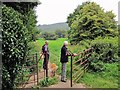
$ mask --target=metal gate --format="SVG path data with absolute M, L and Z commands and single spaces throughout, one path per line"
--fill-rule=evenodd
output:
M 91 55 L 93 52 L 93 48 L 88 48 L 90 49 L 87 49 L 82 52 L 81 52 L 77 55 L 78 59 L 79 60 L 74 60 L 74 58 L 72 54 L 71 57 L 71 65 L 70 63 L 71 67 L 71 72 L 70 70 L 71 75 L 70 86 L 72 87 L 73 86 L 73 82 L 76 82 L 74 83 L 79 82 L 77 81 L 81 79 L 80 78 L 84 75 L 87 70 L 89 63 L 88 64 L 88 59 Z
M 27 84 L 29 79 L 30 79 L 31 76 L 34 76 L 34 80 L 33 80 L 30 82 L 28 83 L 34 83 L 34 85 L 39 83 L 39 75 L 38 77 L 39 70 L 39 66 L 38 66 L 40 59 L 41 61 L 42 53 L 40 56 L 38 52 L 35 53 L 30 55 L 26 57 L 25 62 L 26 63 L 30 64 L 28 63 L 31 62 L 32 62 L 32 65 L 26 65 L 26 64 L 22 67 L 22 71 L 29 70 L 33 69 L 32 73 L 25 75 L 24 76 L 23 71 L 21 75 L 20 73 L 20 76 L 19 76 L 22 81 L 25 81 L 22 79 L 26 77 L 28 79 L 24 82 L 21 82 L 17 84 L 19 85 L 23 88 L 24 88 L 26 84 Z

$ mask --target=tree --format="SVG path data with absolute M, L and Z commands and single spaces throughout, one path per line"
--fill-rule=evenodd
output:
M 56 34 L 55 36 L 55 33 L 52 33 L 44 32 L 42 35 L 43 38 L 47 40 L 56 40 L 58 38 Z
M 58 34 L 58 38 L 65 38 L 66 32 L 68 31 L 62 30 L 56 30 L 55 33 L 57 36 Z
M 22 19 L 24 26 L 27 28 L 28 32 L 28 36 L 27 34 L 28 38 L 28 41 L 32 41 L 33 37 L 34 35 L 35 37 L 34 33 L 35 34 L 34 32 L 38 32 L 38 30 L 36 28 L 36 23 L 37 23 L 35 11 L 34 9 L 36 5 L 37 6 L 40 2 L 37 0 L 35 1 L 37 2 L 3 2 L 3 4 L 4 4 L 8 7 L 12 7 L 12 8 L 20 13 L 21 13 L 20 19 Z M 14 0 L 16 1 L 18 0 Z
M 117 31 L 117 25 L 114 19 L 115 17 L 115 15 L 111 12 L 113 11 L 106 12 L 97 4 L 93 2 L 84 2 L 83 4 L 78 6 L 73 13 L 70 14 L 67 19 L 67 22 L 70 28 L 70 30 L 68 30 L 69 37 L 67 38 L 69 38 L 71 43 L 79 43 L 81 40 L 86 39 L 93 39 L 99 36 L 115 36 Z

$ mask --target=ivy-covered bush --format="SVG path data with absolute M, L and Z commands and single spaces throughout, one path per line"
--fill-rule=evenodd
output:
M 27 37 L 26 32 L 27 34 L 27 29 L 24 25 L 21 19 L 20 20 L 21 14 L 14 10 L 13 8 L 7 7 L 4 5 L 2 7 L 2 29 L 3 27 L 2 34 L 2 50 L 3 48 L 2 55 L 2 65 L 3 63 L 2 74 L 3 72 L 2 81 L 3 81 L 2 84 L 3 89 L 8 88 L 13 88 L 14 84 L 14 83 L 16 76 L 22 67 L 23 63 L 24 63 L 24 59 L 26 51 L 26 48 L 25 50 L 27 43 Z
M 28 53 L 29 49 L 28 42 L 32 41 L 37 39 L 36 35 L 40 34 L 39 33 L 38 29 L 36 27 L 36 22 L 37 24 L 35 12 L 34 8 L 41 3 L 37 0 L 34 2 L 3 2 L 2 5 L 2 29 L 3 27 L 2 34 L 2 45 L 3 49 L 2 54 L 2 60 L 3 66 L 2 70 L 3 74 L 2 80 L 3 78 L 3 84 L 2 82 L 3 89 L 8 89 L 14 88 L 15 84 L 19 82 L 17 75 L 21 72 L 22 72 L 21 69 L 23 67 L 25 60 L 26 56 L 28 56 L 29 52 Z

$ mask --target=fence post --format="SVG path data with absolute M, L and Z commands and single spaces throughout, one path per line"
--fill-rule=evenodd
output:
M 38 80 L 39 82 L 38 77 L 38 61 L 37 52 L 36 54 L 36 62 L 37 74 L 37 86 L 38 84 Z
M 70 84 L 72 88 L 72 67 L 73 69 L 72 65 L 73 67 L 72 63 L 72 59 L 73 59 L 71 54 L 71 80 Z

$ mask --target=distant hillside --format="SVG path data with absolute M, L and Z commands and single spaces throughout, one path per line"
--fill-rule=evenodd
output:
M 67 24 L 68 23 L 54 23 L 56 24 L 43 25 L 38 25 L 38 28 L 43 32 L 53 32 L 57 30 L 69 30 L 69 28 Z

